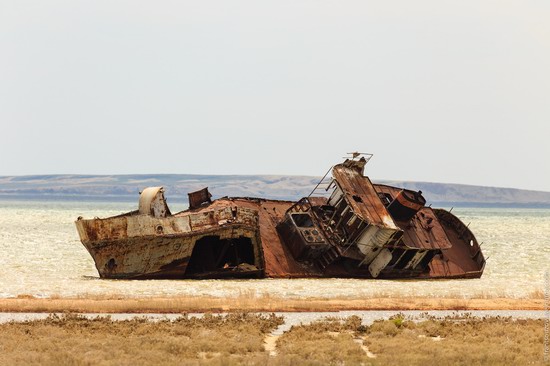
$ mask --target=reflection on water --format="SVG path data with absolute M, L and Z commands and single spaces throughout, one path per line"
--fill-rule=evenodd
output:
M 481 296 L 527 297 L 537 291 L 542 292 L 544 271 L 550 268 L 550 209 L 541 209 L 456 208 L 452 211 L 471 228 L 482 246 L 485 256 L 489 258 L 482 279 L 462 280 L 403 281 L 340 279 L 296 279 L 292 280 L 276 279 L 252 280 L 158 280 L 136 281 L 99 279 L 92 259 L 80 242 L 73 222 L 78 217 L 104 217 L 135 209 L 135 203 L 75 202 L 8 202 L 0 202 L 0 297 L 11 297 L 19 295 L 31 295 L 40 297 L 61 296 L 111 295 L 122 296 L 197 296 L 201 295 L 220 296 L 331 297 L 366 297 L 374 295 L 393 296 L 458 296 L 462 297 Z M 171 209 L 175 212 L 185 208 L 175 206 Z

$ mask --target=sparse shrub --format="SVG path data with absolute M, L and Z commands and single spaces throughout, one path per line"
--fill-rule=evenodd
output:
M 337 318 L 327 319 L 307 325 L 303 325 L 292 327 L 291 330 L 282 335 L 277 342 L 277 346 L 279 354 L 276 360 L 278 364 L 303 365 L 350 364 L 357 364 L 367 360 L 366 354 L 358 343 L 353 340 L 354 330 L 361 327 L 360 318 L 355 317 L 342 320 Z
M 29 364 L 52 365 L 123 365 L 146 364 L 170 365 L 174 364 L 195 365 L 346 365 L 423 365 L 436 363 L 440 366 L 455 365 L 543 365 L 544 320 L 516 320 L 504 317 L 487 317 L 482 319 L 469 315 L 461 317 L 457 313 L 442 320 L 428 315 L 416 324 L 399 314 L 387 320 L 376 321 L 369 327 L 362 326 L 360 317 L 329 318 L 306 325 L 294 326 L 277 340 L 277 356 L 271 356 L 264 350 L 264 338 L 284 321 L 275 315 L 235 314 L 224 316 L 208 314 L 201 318 L 184 316 L 173 321 L 163 320 L 153 322 L 141 317 L 125 321 L 113 321 L 106 317 L 90 319 L 74 314 L 60 316 L 54 315 L 42 320 L 0 324 L 0 365 L 25 365 Z M 365 345 L 377 358 L 368 358 Z
M 396 325 L 393 320 L 380 320 L 373 322 L 373 323 L 370 327 L 369 326 L 368 333 L 374 336 L 377 333 L 388 336 L 395 336 L 399 331 L 398 327 Z
M 19 323 L 15 322 L 0 325 L 0 344 L 0 364 L 83 365 L 95 365 L 144 364 L 148 363 L 163 364 L 242 364 L 249 357 L 260 360 L 265 357 L 263 342 L 264 336 L 283 323 L 283 319 L 274 315 L 238 314 L 230 314 L 226 316 L 207 314 L 202 318 L 189 317 L 185 315 L 175 321 L 163 320 L 152 322 L 142 317 L 124 321 L 112 321 L 108 316 L 91 319 L 78 315 L 66 314 L 61 316 L 52 315 L 45 319 Z M 233 356 L 242 356 L 242 362 L 234 361 Z

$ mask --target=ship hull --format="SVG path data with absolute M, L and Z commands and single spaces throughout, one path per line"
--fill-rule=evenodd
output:
M 75 221 L 83 244 L 93 259 L 100 277 L 110 279 L 182 279 L 237 278 L 351 278 L 373 279 L 372 275 L 364 268 L 358 267 L 351 258 L 343 258 L 322 270 L 314 264 L 297 261 L 291 251 L 282 241 L 275 225 L 282 220 L 284 212 L 291 206 L 293 202 L 242 198 L 217 200 L 202 209 L 165 218 L 155 218 L 139 215 L 134 212 L 112 218 Z M 452 247 L 432 259 L 427 271 L 418 271 L 387 269 L 381 272 L 377 279 L 457 279 L 478 278 L 482 275 L 485 263 L 478 244 L 470 230 L 455 216 L 444 210 L 434 210 L 447 236 L 452 241 Z M 247 259 L 245 265 L 230 262 L 236 258 L 223 254 L 232 249 L 231 242 L 239 247 L 242 257 Z
M 105 219 L 77 220 L 76 225 L 81 241 L 92 257 L 101 278 L 123 279 L 184 278 L 316 278 L 323 277 L 405 279 L 479 278 L 484 270 L 485 260 L 476 238 L 466 225 L 450 212 L 428 207 L 422 193 L 388 185 L 374 184 L 364 174 L 365 158 L 351 159 L 332 167 L 332 177 L 327 184 L 324 177 L 309 195 L 296 202 L 242 197 L 226 197 L 212 201 L 207 187 L 189 194 L 190 209 L 171 215 L 162 187 L 149 187 L 140 193 L 138 210 Z
M 83 244 L 92 257 L 101 278 L 120 279 L 170 279 L 224 277 L 257 277 L 263 275 L 263 259 L 258 241 L 256 224 L 257 220 L 255 212 L 237 209 L 235 215 L 229 207 L 204 214 L 190 215 L 180 217 L 154 218 L 132 214 L 106 219 L 78 220 L 76 224 Z M 230 263 L 235 261 L 235 255 L 242 255 L 249 262 L 247 266 Z M 240 217 L 235 220 L 234 215 Z

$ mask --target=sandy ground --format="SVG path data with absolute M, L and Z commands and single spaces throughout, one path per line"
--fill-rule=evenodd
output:
M 456 298 L 418 298 L 414 297 L 396 298 L 365 298 L 361 299 L 339 298 L 324 299 L 320 298 L 295 299 L 291 298 L 255 297 L 241 297 L 230 298 L 200 297 L 135 298 L 35 298 L 31 297 L 0 299 L 0 312 L 67 312 L 90 313 L 173 313 L 196 312 L 313 312 L 359 310 L 544 310 L 544 299 L 530 298 L 517 299 L 513 298 L 474 298 L 470 299 Z

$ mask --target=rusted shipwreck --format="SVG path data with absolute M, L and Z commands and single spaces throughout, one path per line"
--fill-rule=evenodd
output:
M 365 165 L 372 155 L 356 155 L 332 167 L 310 194 L 297 202 L 245 197 L 225 197 L 213 200 L 207 188 L 189 194 L 189 209 L 172 215 L 160 187 L 152 187 L 141 191 L 138 210 L 105 219 L 77 220 L 76 225 L 81 241 L 92 256 L 101 278 L 129 279 L 238 278 L 303 278 L 307 277 L 392 278 L 480 278 L 485 265 L 485 259 L 476 238 L 466 225 L 449 211 L 429 207 L 420 192 L 374 183 L 364 175 Z

